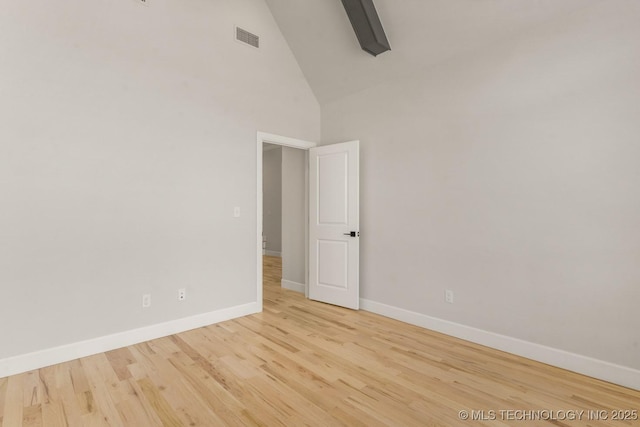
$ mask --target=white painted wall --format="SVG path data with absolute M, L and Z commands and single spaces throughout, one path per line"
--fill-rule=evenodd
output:
M 282 244 L 283 266 L 282 276 L 283 280 L 303 285 L 306 284 L 305 267 L 306 259 L 305 237 L 306 219 L 305 200 L 306 189 L 305 176 L 306 150 L 287 147 L 282 147 Z
M 269 253 L 281 253 L 282 226 L 282 147 L 278 147 L 263 151 L 263 234 L 266 238 L 266 249 Z
M 640 2 L 603 2 L 530 31 L 403 79 L 387 83 L 322 106 L 322 135 L 324 144 L 353 139 L 361 140 L 361 294 L 363 299 L 640 370 L 640 342 L 638 308 L 640 297 L 640 118 Z M 444 304 L 444 289 L 455 291 L 455 304 Z
M 0 280 L 3 304 L 0 313 L 0 359 L 245 304 L 256 300 L 256 133 L 258 129 L 310 140 L 319 139 L 319 107 L 263 0 L 152 1 L 145 7 L 134 1 L 83 0 L 33 1 L 5 0 L 0 15 Z M 261 35 L 260 51 L 234 41 L 234 24 Z M 141 309 L 141 294 L 152 293 L 152 308 Z M 187 301 L 177 304 L 176 289 L 187 287 Z M 241 207 L 241 218 L 233 218 L 233 206 Z

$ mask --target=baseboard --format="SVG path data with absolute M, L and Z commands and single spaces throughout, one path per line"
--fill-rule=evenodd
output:
M 500 350 L 547 364 L 606 381 L 634 389 L 640 390 L 640 370 L 634 369 L 562 350 L 533 343 L 452 322 L 365 299 L 360 299 L 360 309 L 368 311 L 458 338 Z
M 286 289 L 294 291 L 305 294 L 305 285 L 300 283 L 288 280 L 282 279 L 281 282 L 281 286 Z
M 0 378 L 33 370 L 112 350 L 201 327 L 259 312 L 259 305 L 255 302 L 232 307 L 153 325 L 70 344 L 12 357 L 0 359 Z
M 265 249 L 264 254 L 268 256 L 281 257 L 281 252 L 277 251 L 266 250 Z

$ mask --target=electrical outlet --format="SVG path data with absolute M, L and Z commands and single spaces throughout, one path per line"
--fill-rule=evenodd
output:
M 445 290 L 445 302 L 451 304 L 455 303 L 454 302 L 454 294 L 453 290 Z
M 186 289 L 184 288 L 182 288 L 178 290 L 178 301 L 184 301 L 186 298 Z
M 149 294 L 144 294 L 142 297 L 142 306 L 143 308 L 147 308 L 151 306 L 151 295 Z
M 238 218 L 239 216 L 240 218 L 240 207 L 234 207 L 234 217 Z

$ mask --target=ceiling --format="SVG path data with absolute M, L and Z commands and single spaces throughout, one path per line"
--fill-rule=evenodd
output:
M 340 0 L 266 0 L 269 7 L 319 102 L 323 104 L 376 85 L 388 80 L 413 75 L 450 58 L 470 52 L 530 30 L 556 17 L 603 0 L 373 0 L 393 50 L 374 57 L 362 51 Z

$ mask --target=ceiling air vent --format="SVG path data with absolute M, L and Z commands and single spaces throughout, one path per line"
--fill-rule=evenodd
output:
M 241 42 L 245 43 L 259 49 L 259 36 L 251 33 L 239 27 L 236 27 L 236 39 Z

